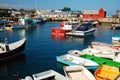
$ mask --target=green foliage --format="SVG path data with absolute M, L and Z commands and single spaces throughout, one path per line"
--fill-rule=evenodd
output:
M 3 14 L 8 13 L 8 9 L 0 9 L 0 13 L 2 13 Z
M 33 10 L 28 10 L 30 11 L 28 12 L 33 14 L 37 11 L 35 9 L 31 9 Z
M 64 11 L 71 11 L 71 8 L 67 7 L 65 7 L 61 10 Z

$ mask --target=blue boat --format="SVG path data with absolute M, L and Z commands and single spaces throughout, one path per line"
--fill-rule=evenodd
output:
M 95 62 L 91 60 L 80 57 L 76 56 L 73 54 L 66 54 L 64 55 L 58 56 L 56 57 L 57 61 L 67 65 L 82 65 L 86 67 L 88 69 L 92 69 L 93 70 L 97 69 L 99 65 Z
M 112 41 L 116 41 L 120 42 L 120 36 L 113 36 L 112 39 Z

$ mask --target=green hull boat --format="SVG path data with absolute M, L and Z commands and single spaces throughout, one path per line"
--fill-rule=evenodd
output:
M 120 69 L 120 62 L 118 62 L 108 59 L 98 57 L 87 54 L 79 56 L 85 58 L 86 58 L 94 61 L 100 65 L 100 66 L 104 64 L 111 66 L 119 67 Z

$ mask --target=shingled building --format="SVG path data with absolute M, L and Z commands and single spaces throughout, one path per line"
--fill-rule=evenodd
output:
M 105 18 L 106 16 L 106 11 L 102 8 L 98 10 L 85 10 L 83 13 L 83 18 Z

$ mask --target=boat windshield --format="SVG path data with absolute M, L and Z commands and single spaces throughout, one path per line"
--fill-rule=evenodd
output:
M 84 23 L 80 25 L 79 25 L 76 30 L 77 31 L 85 31 L 91 28 L 92 26 L 92 24 L 90 23 Z

